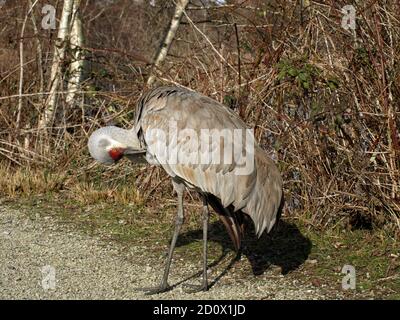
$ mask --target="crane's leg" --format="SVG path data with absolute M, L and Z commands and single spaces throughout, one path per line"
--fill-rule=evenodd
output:
M 152 288 L 142 288 L 139 290 L 146 291 L 147 295 L 155 294 L 165 292 L 171 289 L 167 282 L 171 264 L 174 251 L 179 233 L 184 220 L 183 199 L 184 185 L 180 183 L 173 181 L 173 185 L 178 197 L 178 206 L 176 220 L 175 224 L 175 228 L 169 250 L 165 265 L 164 273 L 161 282 L 159 286 Z
M 205 196 L 203 194 L 203 211 L 202 215 L 203 227 L 203 275 L 202 284 L 198 286 L 199 285 L 185 285 L 190 289 L 186 292 L 192 293 L 202 291 L 206 291 L 208 290 L 207 267 L 207 259 L 208 261 L 207 250 L 208 229 L 209 215 L 208 204 Z

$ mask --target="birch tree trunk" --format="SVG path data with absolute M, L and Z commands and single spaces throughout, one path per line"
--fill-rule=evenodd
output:
M 160 48 L 155 57 L 154 62 L 154 66 L 151 74 L 147 82 L 147 85 L 150 86 L 155 82 L 156 77 L 154 73 L 161 66 L 167 55 L 169 51 L 171 45 L 174 38 L 184 12 L 190 0 L 176 0 L 176 5 L 174 15 L 171 21 L 169 29 L 163 42 Z
M 70 48 L 72 53 L 73 61 L 70 65 L 69 71 L 70 77 L 68 81 L 68 92 L 66 98 L 67 105 L 72 106 L 75 100 L 76 93 L 80 87 L 80 85 L 83 79 L 85 70 L 85 60 L 83 49 L 84 44 L 84 40 L 82 24 L 80 12 L 79 7 L 81 0 L 74 0 L 72 19 L 71 23 L 70 42 Z
M 69 34 L 70 22 L 73 6 L 74 0 L 64 0 L 63 8 L 59 27 L 57 39 L 55 45 L 53 61 L 51 70 L 49 95 L 46 101 L 45 109 L 41 119 L 39 123 L 39 128 L 43 129 L 51 125 L 55 114 L 56 105 L 57 101 L 57 89 L 58 89 L 61 77 L 61 64 L 65 57 L 65 52 L 67 43 L 67 39 Z

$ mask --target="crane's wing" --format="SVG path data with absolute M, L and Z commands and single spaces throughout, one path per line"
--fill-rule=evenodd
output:
M 234 112 L 212 99 L 191 91 L 174 87 L 161 87 L 151 91 L 143 97 L 138 106 L 135 128 L 140 139 L 150 153 L 166 171 L 170 176 L 180 178 L 188 185 L 215 196 L 220 200 L 223 207 L 233 206 L 235 212 L 240 210 L 248 214 L 253 220 L 257 234 L 260 235 L 265 229 L 270 230 L 275 222 L 282 195 L 282 181 L 278 170 L 275 165 L 255 142 L 246 125 Z

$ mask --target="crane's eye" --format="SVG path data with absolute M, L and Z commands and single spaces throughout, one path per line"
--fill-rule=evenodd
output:
M 113 148 L 108 151 L 108 152 L 110 156 L 114 161 L 118 161 L 119 160 L 123 157 L 124 151 L 124 149 L 122 148 Z

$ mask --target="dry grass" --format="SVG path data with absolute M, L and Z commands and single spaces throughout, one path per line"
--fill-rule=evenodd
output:
M 18 169 L 7 167 L 3 165 L 0 168 L 0 173 L 1 177 L 0 182 L 0 193 L 2 197 L 16 198 L 22 196 L 27 196 L 45 194 L 54 191 L 58 191 L 63 184 L 66 177 L 43 170 L 26 169 L 16 168 Z
M 106 202 L 117 203 L 123 205 L 133 204 L 140 205 L 143 201 L 142 197 L 137 189 L 132 189 L 132 187 L 128 185 L 117 186 L 110 188 L 108 186 L 99 190 L 93 183 L 81 183 L 68 188 L 68 193 L 70 198 L 76 201 L 81 204 L 86 205 L 95 204 L 99 202 Z
M 27 198 L 34 196 L 61 196 L 67 201 L 72 201 L 80 205 L 92 205 L 98 203 L 110 203 L 123 205 L 134 204 L 140 206 L 143 202 L 143 197 L 138 189 L 133 186 L 129 183 L 124 183 L 108 181 L 100 182 L 86 181 L 84 177 L 79 177 L 68 172 L 60 173 L 41 169 L 27 168 L 12 168 L 0 166 L 0 196 L 10 199 Z

